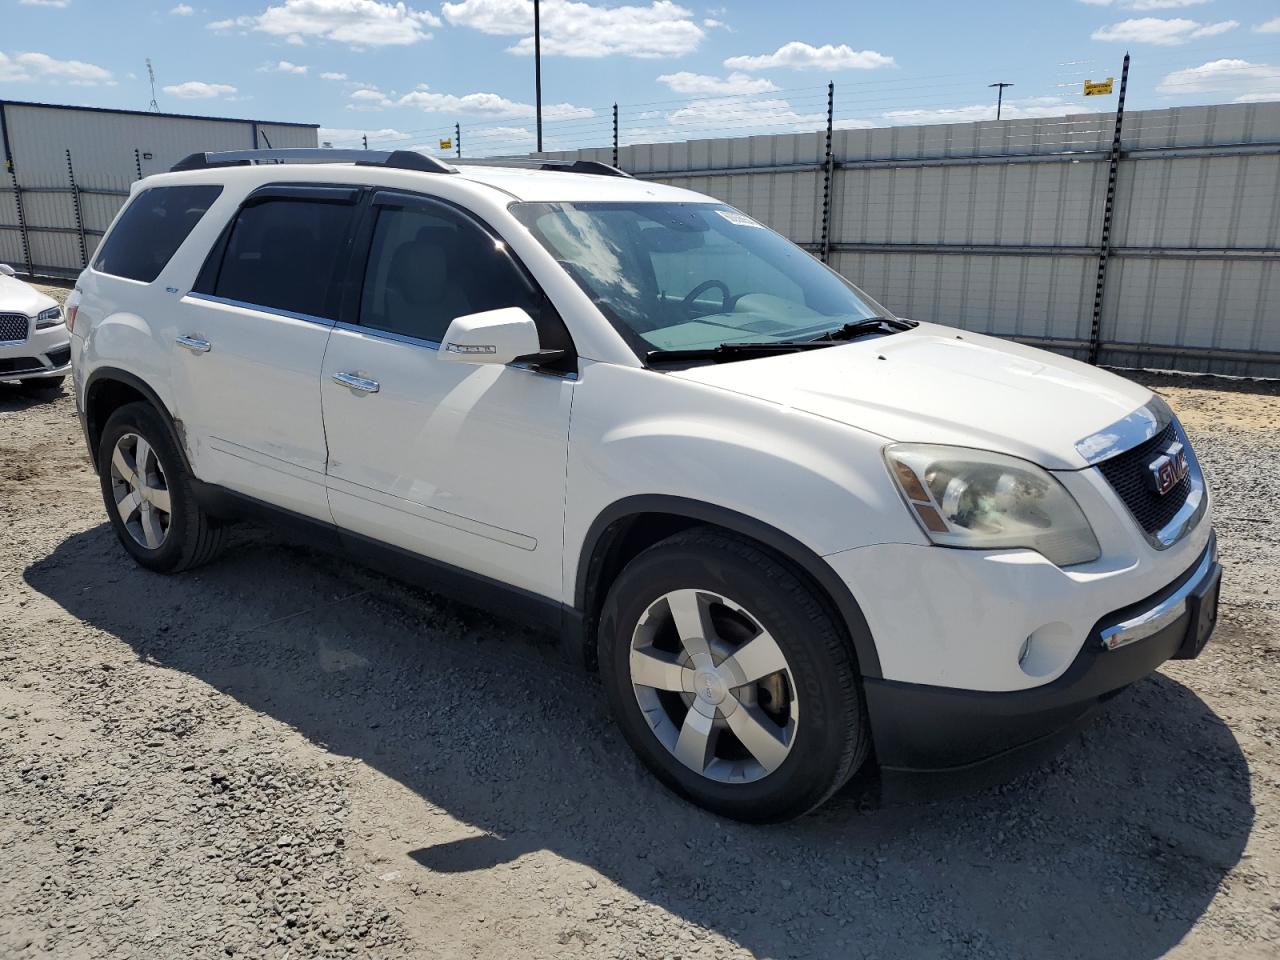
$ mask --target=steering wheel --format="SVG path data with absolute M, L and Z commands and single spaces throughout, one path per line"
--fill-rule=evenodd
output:
M 718 280 L 713 279 L 702 282 L 685 295 L 681 302 L 682 308 L 691 309 L 694 303 L 701 294 L 712 288 L 718 288 L 722 294 L 722 312 L 727 312 L 730 308 L 734 298 L 726 284 Z

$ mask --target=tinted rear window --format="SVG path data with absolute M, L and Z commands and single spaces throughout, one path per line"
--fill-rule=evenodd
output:
M 338 267 L 339 256 L 344 251 L 355 207 L 349 204 L 288 200 L 270 200 L 241 209 L 230 235 L 213 294 L 236 301 L 302 314 L 333 319 L 336 311 L 325 301 L 329 282 Z
M 93 262 L 94 270 L 147 283 L 155 279 L 222 191 L 218 184 L 150 188 L 139 193 L 129 205 L 102 244 Z

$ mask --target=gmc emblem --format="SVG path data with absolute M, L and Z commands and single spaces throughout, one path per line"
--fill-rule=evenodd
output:
M 1157 494 L 1163 496 L 1173 489 L 1189 473 L 1189 465 L 1186 452 L 1181 442 L 1175 442 L 1158 458 L 1148 465 L 1150 486 Z

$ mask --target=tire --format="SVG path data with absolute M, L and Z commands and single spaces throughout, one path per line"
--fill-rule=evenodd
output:
M 602 680 L 622 733 L 645 764 L 675 793 L 717 814 L 746 822 L 765 823 L 794 819 L 816 808 L 850 778 L 870 753 L 869 730 L 855 655 L 824 604 L 788 564 L 754 542 L 706 526 L 676 534 L 637 555 L 613 582 L 602 611 L 597 641 Z M 714 635 L 704 652 L 697 633 Z M 759 681 L 752 675 L 783 666 Z M 702 629 L 680 630 L 682 622 Z
M 161 573 L 177 573 L 214 560 L 225 542 L 225 529 L 201 508 L 192 489 L 191 478 L 167 425 L 152 405 L 137 401 L 123 406 L 110 415 L 101 435 L 98 451 L 100 484 L 108 517 L 122 545 L 141 566 Z M 140 453 L 143 461 L 143 491 L 139 494 L 135 469 Z M 127 502 L 123 511 L 117 501 Z M 131 515 L 126 523 L 125 510 Z M 115 457 L 120 444 L 120 457 Z
M 49 394 L 60 392 L 66 377 L 62 376 L 30 379 L 19 382 L 20 389 L 27 393 L 44 394 Z

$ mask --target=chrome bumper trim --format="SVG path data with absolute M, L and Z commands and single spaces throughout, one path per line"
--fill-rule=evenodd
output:
M 1188 599 L 1211 573 L 1216 561 L 1216 545 L 1208 549 L 1192 575 L 1171 595 L 1153 607 L 1124 621 L 1101 630 L 1101 645 L 1108 652 L 1152 636 L 1168 627 L 1186 614 L 1188 610 Z

